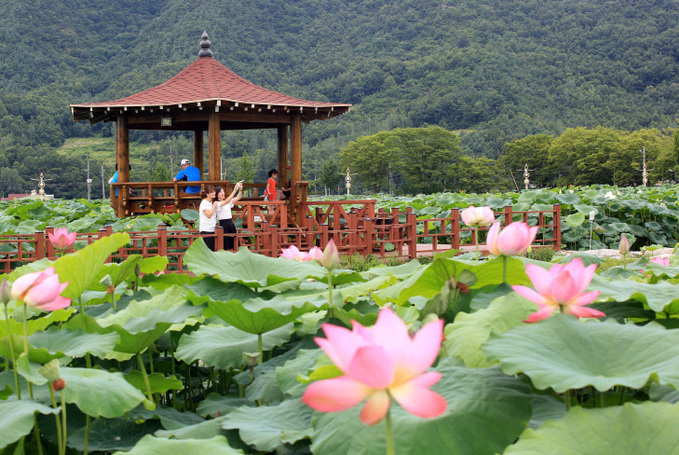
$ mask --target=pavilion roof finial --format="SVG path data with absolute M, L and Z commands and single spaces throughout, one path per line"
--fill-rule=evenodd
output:
M 199 58 L 204 57 L 212 57 L 212 51 L 210 50 L 211 44 L 211 43 L 208 38 L 208 35 L 206 31 L 204 31 L 201 38 L 202 38 L 201 41 L 200 45 L 201 49 L 198 54 Z

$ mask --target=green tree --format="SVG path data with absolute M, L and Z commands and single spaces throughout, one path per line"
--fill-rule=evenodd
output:
M 388 188 L 390 170 L 398 169 L 402 166 L 401 149 L 398 136 L 391 131 L 361 137 L 352 142 L 340 152 L 340 161 L 341 169 L 345 170 L 348 166 L 352 172 L 356 172 L 355 181 L 370 191 L 378 192 Z
M 579 128 L 566 130 L 563 134 L 554 140 L 549 152 L 550 163 L 550 169 L 558 178 L 558 185 L 576 184 L 581 185 L 587 185 L 596 183 L 607 184 L 612 183 L 612 171 L 609 165 L 609 157 L 618 151 L 621 132 L 608 128 L 599 127 L 595 129 Z
M 469 193 L 482 193 L 494 191 L 505 191 L 509 189 L 509 180 L 503 176 L 502 172 L 498 172 L 498 166 L 495 160 L 484 157 L 471 158 L 463 155 L 455 164 L 451 165 L 450 174 L 455 176 L 454 187 L 449 189 L 456 191 L 463 191 Z
M 520 174 L 526 164 L 531 171 L 531 181 L 538 187 L 543 187 L 549 185 L 552 179 L 552 175 L 551 170 L 548 165 L 549 161 L 549 150 L 554 139 L 553 135 L 539 134 L 529 136 L 506 143 L 504 147 L 504 153 L 498 160 L 498 166 L 512 183 L 511 175 L 513 172 L 515 179 Z
M 650 164 L 656 160 L 660 153 L 662 138 L 659 130 L 655 129 L 643 129 L 620 135 L 620 142 L 618 148 L 611 154 L 608 164 L 613 173 L 613 184 L 624 186 L 642 184 L 642 174 L 643 162 L 641 150 L 645 148 L 647 165 L 648 170 L 655 167 Z M 665 163 L 665 169 L 672 168 Z M 659 170 L 658 175 L 662 174 Z
M 402 161 L 401 172 L 405 181 L 405 191 L 415 193 L 428 193 L 442 191 L 450 179 L 447 167 L 462 156 L 458 137 L 453 133 L 438 126 L 431 126 L 424 128 L 404 128 L 392 130 L 392 134 L 396 136 L 401 150 Z
M 340 183 L 342 178 L 340 174 L 340 170 L 339 166 L 336 161 L 327 160 L 322 163 L 320 176 L 319 178 L 324 187 L 330 190 L 330 194 L 334 192 Z
M 151 175 L 151 181 L 158 182 L 167 182 L 173 179 L 168 168 L 163 163 L 159 163 L 154 169 Z
M 240 181 L 241 180 L 247 183 L 254 183 L 255 171 L 254 163 L 245 151 L 239 161 L 239 168 L 236 174 L 236 179 Z
M 25 191 L 27 186 L 25 181 L 16 169 L 3 167 L 5 168 L 0 168 L 0 197 L 5 197 L 11 193 L 19 193 Z

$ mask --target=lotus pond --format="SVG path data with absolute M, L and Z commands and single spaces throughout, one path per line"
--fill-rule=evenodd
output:
M 625 235 L 635 251 L 647 245 L 675 246 L 679 240 L 679 185 L 669 185 L 658 187 L 621 187 L 602 185 L 594 185 L 589 187 L 578 187 L 530 190 L 519 193 L 485 194 L 441 193 L 426 195 L 391 197 L 383 194 L 351 196 L 352 200 L 358 197 L 376 199 L 376 207 L 388 209 L 412 207 L 420 219 L 447 217 L 453 207 L 463 209 L 471 205 L 479 207 L 488 206 L 497 211 L 511 205 L 514 211 L 539 210 L 551 210 L 553 204 L 561 204 L 562 220 L 562 247 L 569 250 L 584 250 L 591 249 L 617 248 L 621 235 Z M 0 234 L 31 234 L 48 226 L 65 227 L 71 232 L 94 232 L 106 225 L 111 225 L 114 232 L 153 230 L 162 222 L 170 229 L 184 229 L 183 217 L 192 221 L 198 218 L 195 211 L 187 210 L 180 214 L 150 214 L 137 217 L 117 219 L 108 201 L 58 200 L 43 202 L 36 200 L 18 200 L 0 204 Z M 462 243 L 468 242 L 471 232 L 463 233 Z M 594 220 L 590 223 L 590 212 L 594 212 Z M 345 197 L 335 197 L 331 199 L 345 199 Z
M 8 453 L 64 453 L 381 454 L 388 452 L 386 425 L 393 426 L 393 448 L 397 454 L 604 454 L 675 453 L 679 444 L 679 392 L 679 305 L 677 257 L 664 266 L 643 257 L 636 262 L 594 275 L 586 291 L 599 294 L 589 307 L 606 315 L 586 320 L 558 312 L 533 324 L 525 322 L 539 307 L 510 286 L 534 286 L 527 271 L 535 266 L 550 270 L 555 265 L 518 257 L 475 260 L 469 255 L 455 258 L 439 256 L 426 266 L 414 261 L 395 267 L 375 267 L 363 272 L 326 268 L 315 261 L 304 262 L 260 256 L 243 249 L 236 253 L 212 252 L 199 239 L 186 253 L 185 262 L 193 274 L 158 274 L 167 259 L 131 257 L 123 263 L 107 264 L 108 255 L 129 241 L 126 233 L 116 233 L 55 261 L 41 260 L 3 276 L 11 287 L 22 276 L 52 268 L 66 287 L 60 295 L 72 301 L 67 308 L 43 312 L 6 296 L 0 332 L 4 370 L 0 375 L 0 446 Z M 430 389 L 446 401 L 445 411 L 432 418 L 417 417 L 393 401 L 388 417 L 370 426 L 362 422 L 361 405 L 337 412 L 316 412 L 301 400 L 311 384 L 343 375 L 313 339 L 328 333 L 328 326 L 374 325 L 382 308 L 391 308 L 412 333 L 420 333 L 426 324 L 442 320 L 444 339 L 428 373 L 440 378 Z M 563 259 L 590 266 L 601 260 L 583 253 Z

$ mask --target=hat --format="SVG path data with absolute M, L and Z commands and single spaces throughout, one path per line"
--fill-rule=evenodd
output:
M 181 164 L 182 165 L 186 164 L 190 164 L 190 160 L 186 159 L 182 159 Z

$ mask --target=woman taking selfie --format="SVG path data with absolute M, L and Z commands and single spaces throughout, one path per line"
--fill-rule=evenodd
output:
M 236 228 L 232 218 L 232 210 L 234 203 L 240 200 L 242 195 L 240 191 L 242 188 L 242 182 L 238 182 L 234 186 L 232 193 L 226 198 L 224 188 L 218 187 L 216 189 L 217 201 L 217 217 L 219 224 L 223 227 L 224 233 L 224 250 L 234 250 Z
M 211 185 L 207 185 L 201 194 L 202 200 L 199 207 L 199 231 L 203 236 L 206 245 L 214 252 L 214 242 L 215 244 L 214 234 L 216 226 L 216 211 L 217 205 L 215 187 Z

